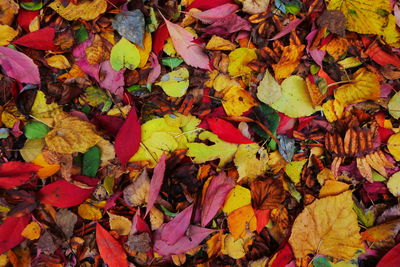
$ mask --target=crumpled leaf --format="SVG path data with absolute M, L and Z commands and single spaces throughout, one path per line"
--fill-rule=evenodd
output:
M 278 64 L 273 64 L 272 67 L 275 73 L 275 78 L 278 80 L 286 78 L 288 78 L 300 63 L 300 59 L 303 53 L 305 46 L 303 45 L 298 45 L 292 44 L 283 48 L 282 55 L 279 60 Z
M 258 14 L 267 11 L 268 8 L 270 3 L 270 0 L 240 0 L 241 3 L 242 1 L 243 6 L 242 10 L 247 13 L 252 14 Z
M 232 211 L 236 210 L 244 206 L 252 204 L 251 203 L 251 194 L 250 190 L 246 188 L 239 185 L 235 185 L 235 187 L 230 191 L 226 197 L 224 205 L 222 210 L 229 215 Z
M 0 165 L 0 188 L 6 189 L 10 189 L 20 185 L 24 184 L 34 177 L 34 176 L 41 167 L 32 163 L 16 161 L 10 161 Z
M 126 203 L 131 206 L 139 206 L 147 202 L 150 188 L 150 181 L 146 170 L 143 170 L 142 172 L 135 181 L 134 181 L 123 190 L 123 197 Z
M 257 210 L 264 210 L 278 208 L 282 205 L 281 204 L 285 199 L 285 195 L 283 187 L 281 180 L 272 178 L 267 179 L 263 181 L 259 180 L 252 182 L 250 186 L 253 205 Z
M 161 189 L 163 182 L 166 165 L 166 156 L 164 153 L 161 157 L 154 170 L 150 185 L 148 201 L 147 203 L 145 217 L 148 214 L 154 205 L 157 199 L 159 193 Z
M 268 166 L 268 152 L 257 144 L 253 143 L 251 144 L 243 144 L 239 145 L 237 150 L 235 154 L 234 161 L 236 167 L 239 174 L 239 181 L 245 178 L 252 180 L 263 174 L 267 170 Z
M 266 104 L 270 105 L 278 100 L 282 95 L 282 90 L 280 85 L 279 84 L 267 69 L 262 80 L 260 82 L 257 88 L 257 97 L 258 99 Z
M 56 0 L 48 5 L 57 12 L 60 16 L 69 21 L 81 19 L 86 21 L 94 19 L 105 12 L 107 7 L 107 0 L 97 0 L 91 1 L 87 0 L 81 1 L 77 4 L 70 2 L 65 8 L 61 0 Z
M 364 249 L 359 232 L 359 228 L 356 215 L 352 208 L 353 204 L 351 191 L 347 191 L 339 195 L 316 200 L 311 204 L 305 207 L 301 214 L 295 219 L 289 241 L 295 256 L 298 260 L 305 257 L 310 253 L 315 254 L 321 254 L 338 259 L 352 259 L 357 251 Z
M 225 142 L 221 140 L 214 134 L 208 131 L 203 131 L 205 132 L 200 133 L 198 137 L 201 140 L 209 140 L 215 144 L 209 146 L 205 144 L 201 143 L 187 143 L 188 150 L 186 155 L 193 158 L 193 162 L 198 163 L 205 163 L 203 162 L 214 160 L 220 158 L 219 166 L 220 168 L 230 161 L 231 161 L 237 149 L 237 145 Z
M 223 100 L 222 104 L 228 116 L 240 116 L 245 112 L 257 105 L 257 103 L 248 91 L 244 90 L 242 87 L 238 86 L 232 86 L 224 92 Z
M 164 91 L 168 96 L 177 97 L 181 97 L 186 94 L 186 90 L 188 89 L 189 85 L 189 71 L 184 67 L 183 67 L 176 70 L 170 72 L 166 74 L 161 77 L 160 82 L 159 82 L 155 84 L 161 86 Z
M 230 76 L 249 75 L 252 71 L 252 69 L 246 65 L 251 61 L 257 59 L 257 55 L 255 51 L 255 49 L 245 48 L 238 48 L 233 51 L 229 53 L 229 62 L 228 71 Z
M 54 127 L 45 137 L 46 144 L 50 150 L 60 153 L 65 154 L 69 154 L 77 152 L 84 153 L 90 148 L 97 144 L 102 138 L 96 133 L 95 126 L 86 121 L 83 121 L 76 117 L 68 115 L 69 114 L 63 112 L 59 112 L 55 114 L 54 119 L 55 122 Z
M 40 84 L 40 77 L 38 68 L 33 61 L 33 60 L 24 54 L 13 49 L 6 47 L 0 46 L 0 64 L 4 70 L 5 74 L 15 79 L 20 82 L 27 83 L 36 84 Z
M 110 56 L 110 61 L 111 65 L 114 70 L 118 71 L 125 67 L 132 70 L 138 67 L 140 63 L 140 54 L 138 48 L 133 44 L 129 41 L 123 37 L 118 42 L 112 49 Z
M 272 107 L 276 110 L 283 113 L 288 116 L 294 118 L 308 116 L 317 111 L 313 106 L 308 92 L 306 83 L 302 77 L 294 75 L 287 78 L 282 82 L 281 86 L 282 90 L 281 93 L 282 93 L 281 97 L 270 105 Z
M 235 210 L 228 215 L 228 224 L 229 230 L 235 241 L 239 238 L 244 238 L 246 235 L 248 230 L 249 231 L 251 232 L 256 230 L 257 228 L 257 220 L 253 209 L 251 205 L 247 205 Z
M 367 241 L 368 245 L 373 249 L 387 249 L 393 247 L 396 243 L 396 237 L 398 233 L 399 229 L 398 227 L 400 222 L 400 219 L 396 218 L 396 219 L 383 223 L 367 229 L 367 230 L 361 233 L 361 236 L 363 240 Z
M 201 226 L 203 227 L 207 225 L 212 219 L 216 214 L 223 204 L 227 195 L 231 190 L 234 186 L 233 180 L 226 176 L 225 172 L 221 172 L 220 174 L 212 179 L 207 189 L 202 207 L 201 214 Z
M 4 46 L 9 45 L 9 44 L 18 34 L 18 32 L 9 26 L 7 25 L 0 25 L 0 46 Z
M 206 49 L 209 50 L 226 50 L 228 51 L 233 50 L 236 48 L 236 44 L 233 43 L 228 40 L 224 39 L 223 38 L 216 35 L 213 35 L 206 45 Z
M 180 26 L 169 21 L 164 18 L 166 24 L 173 43 L 176 50 L 186 63 L 191 66 L 196 67 L 203 69 L 210 70 L 209 61 L 208 57 L 200 46 L 192 42 L 195 38 L 193 34 L 188 31 Z
M 11 25 L 13 21 L 15 15 L 18 14 L 19 5 L 12 0 L 1 0 L 0 3 L 0 10 L 2 10 L 2 12 L 0 15 L 0 24 L 9 25 Z
M 131 11 L 125 11 L 120 13 L 115 16 L 112 22 L 113 29 L 116 29 L 119 34 L 130 41 L 137 44 L 143 48 L 143 43 L 145 28 L 145 20 L 142 12 L 138 9 Z
M 327 27 L 327 31 L 328 30 L 333 33 L 343 36 L 345 35 L 346 25 L 346 19 L 343 13 L 339 10 L 324 10 L 324 11 L 321 15 L 317 20 L 317 24 L 320 28 Z
M 248 247 L 252 244 L 254 236 L 252 233 L 247 231 L 244 237 L 243 238 L 235 239 L 232 234 L 229 234 L 224 237 L 223 241 L 223 245 L 221 251 L 224 254 L 228 255 L 234 259 L 238 259 L 243 258 L 248 250 Z
M 114 239 L 112 235 L 108 232 L 98 223 L 96 225 L 96 241 L 101 257 L 106 264 L 111 267 L 128 267 L 129 265 L 126 254 L 122 246 L 118 241 Z

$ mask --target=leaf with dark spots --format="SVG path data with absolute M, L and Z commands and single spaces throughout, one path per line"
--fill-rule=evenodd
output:
M 128 11 L 122 12 L 116 15 L 112 22 L 113 28 L 117 30 L 119 34 L 127 39 L 132 42 L 137 44 L 143 48 L 143 43 L 145 27 L 145 22 L 143 14 L 139 9 L 137 9 L 133 11 Z

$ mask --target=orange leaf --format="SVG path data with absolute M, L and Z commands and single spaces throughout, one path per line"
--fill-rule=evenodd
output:
M 126 254 L 121 244 L 116 240 L 99 224 L 96 224 L 96 240 L 100 255 L 106 264 L 110 267 L 128 267 L 129 263 L 128 263 Z
M 256 230 L 257 228 L 257 221 L 254 210 L 253 209 L 250 205 L 246 205 L 230 213 L 228 217 L 228 224 L 230 232 L 234 238 L 236 240 L 241 237 L 247 236 L 246 235 L 248 229 L 251 232 Z

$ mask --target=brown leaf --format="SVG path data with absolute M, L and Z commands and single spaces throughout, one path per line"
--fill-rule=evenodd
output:
M 346 19 L 343 13 L 339 10 L 325 10 L 317 20 L 317 24 L 319 28 L 326 27 L 330 32 L 343 36 L 345 35 L 346 23 Z
M 256 209 L 271 209 L 280 207 L 282 202 L 285 200 L 285 195 L 282 183 L 279 179 L 268 178 L 267 180 L 261 181 L 255 181 L 250 185 L 253 205 Z
M 149 252 L 152 246 L 151 241 L 151 239 L 149 233 L 145 232 L 138 234 L 133 234 L 129 235 L 128 240 L 125 244 L 131 250 L 143 253 L 145 253 Z

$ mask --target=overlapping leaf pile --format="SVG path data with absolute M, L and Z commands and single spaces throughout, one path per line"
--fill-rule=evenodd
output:
M 398 266 L 400 234 L 400 121 L 400 9 L 398 2 L 387 0 L 235 0 L 23 0 L 0 0 L 0 266 L 253 266 L 382 266 Z

